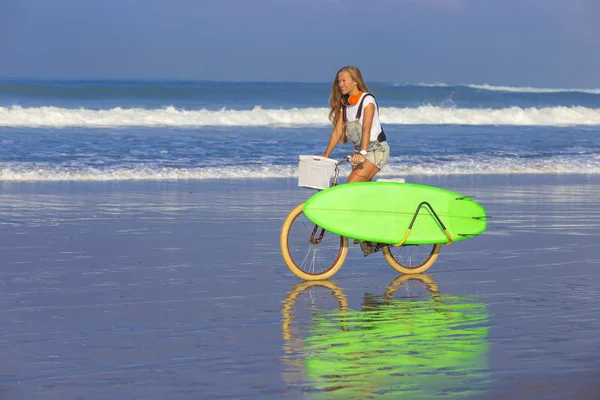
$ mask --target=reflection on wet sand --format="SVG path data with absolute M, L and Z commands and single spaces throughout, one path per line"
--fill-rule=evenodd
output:
M 436 284 L 428 275 L 402 275 L 390 283 L 382 295 L 365 294 L 359 310 L 351 309 L 342 289 L 331 281 L 304 282 L 295 286 L 283 303 L 282 312 L 282 328 L 284 343 L 284 379 L 288 385 L 306 393 L 308 398 L 362 398 L 377 397 L 417 399 L 441 395 L 446 398 L 466 399 L 480 396 L 487 385 L 488 357 L 488 315 L 485 304 L 466 297 L 443 295 Z M 307 297 L 310 304 L 298 300 Z M 419 287 L 407 290 L 416 282 Z

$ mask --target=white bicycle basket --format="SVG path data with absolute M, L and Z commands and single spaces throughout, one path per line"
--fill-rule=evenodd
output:
M 335 174 L 335 169 L 337 161 L 326 157 L 306 155 L 299 155 L 299 171 L 298 186 L 308 188 L 321 190 L 330 187 L 331 181 Z

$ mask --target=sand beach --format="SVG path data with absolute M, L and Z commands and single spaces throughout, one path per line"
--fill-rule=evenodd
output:
M 598 394 L 597 377 L 599 285 L 598 236 L 600 182 L 596 176 L 532 175 L 409 177 L 409 181 L 441 187 L 476 197 L 492 217 L 485 235 L 443 248 L 436 264 L 423 276 L 399 277 L 377 253 L 365 258 L 355 245 L 341 270 L 326 284 L 305 284 L 288 271 L 279 254 L 278 235 L 285 214 L 312 193 L 296 186 L 295 179 L 156 182 L 83 182 L 1 183 L 0 219 L 2 352 L 0 392 L 6 399 L 183 399 L 438 398 L 544 398 L 594 399 Z

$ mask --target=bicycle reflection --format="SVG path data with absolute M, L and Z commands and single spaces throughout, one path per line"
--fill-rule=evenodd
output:
M 309 398 L 367 398 L 371 395 L 378 397 L 420 399 L 442 394 L 445 398 L 462 399 L 480 396 L 485 389 L 488 369 L 488 314 L 485 304 L 470 298 L 440 294 L 437 284 L 428 275 L 402 275 L 390 283 L 382 295 L 365 294 L 359 310 L 350 309 L 348 300 L 340 287 L 329 281 L 304 282 L 295 286 L 283 303 L 282 312 L 282 331 L 284 342 L 284 359 L 286 366 L 283 376 L 288 384 L 305 392 Z M 302 293 L 309 293 L 310 307 L 300 307 L 299 299 L 306 297 Z M 316 294 L 329 300 L 317 307 Z M 418 287 L 410 292 L 406 289 L 416 282 Z

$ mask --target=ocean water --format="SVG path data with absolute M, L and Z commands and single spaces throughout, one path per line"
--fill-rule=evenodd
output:
M 260 83 L 165 81 L 41 81 L 6 79 L 0 81 L 0 181 L 72 181 L 287 178 L 297 176 L 298 154 L 323 154 L 331 131 L 328 115 L 329 83 Z M 508 87 L 484 85 L 409 84 L 391 82 L 369 84 L 381 108 L 381 116 L 391 149 L 390 162 L 379 176 L 479 174 L 600 174 L 600 89 Z M 341 158 L 350 152 L 350 145 L 337 146 L 332 158 Z

